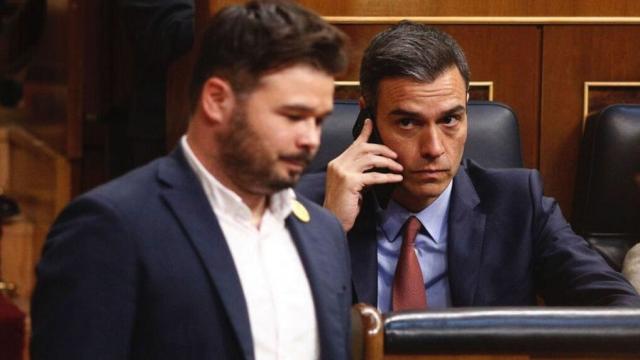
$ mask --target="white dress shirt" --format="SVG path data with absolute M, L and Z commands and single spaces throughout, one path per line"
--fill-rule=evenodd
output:
M 217 217 L 232 255 L 240 280 L 248 310 L 255 355 L 256 360 L 287 359 L 319 359 L 319 339 L 313 299 L 309 283 L 301 260 L 291 235 L 285 225 L 285 218 L 292 212 L 292 202 L 296 199 L 293 190 L 287 189 L 271 195 L 264 213 L 259 228 L 252 224 L 252 212 L 238 195 L 224 186 L 209 173 L 195 156 L 187 143 L 186 136 L 182 136 L 181 144 L 188 162 L 198 177 L 205 191 L 208 200 Z

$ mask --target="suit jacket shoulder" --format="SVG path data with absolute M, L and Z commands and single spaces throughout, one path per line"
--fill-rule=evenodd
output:
M 179 150 L 80 196 L 67 206 L 56 221 L 48 237 L 37 271 L 38 281 L 33 299 L 33 333 L 31 346 L 33 358 L 100 359 L 151 358 L 158 359 L 193 358 L 253 359 L 254 353 L 246 303 L 233 259 L 217 219 L 198 180 Z M 292 215 L 285 220 L 302 259 L 312 289 L 318 322 L 322 359 L 343 359 L 348 357 L 348 341 L 350 293 L 348 257 L 345 236 L 336 218 L 299 195 L 298 199 L 310 214 L 307 223 Z
M 640 305 L 640 299 L 626 281 L 615 271 L 608 266 L 602 257 L 589 247 L 586 241 L 574 233 L 570 225 L 565 219 L 556 201 L 543 195 L 542 179 L 536 170 L 518 169 L 484 169 L 468 160 L 455 179 L 449 221 L 451 244 L 449 251 L 452 282 L 463 277 L 456 277 L 458 260 L 469 252 L 460 247 L 476 249 L 476 258 L 482 259 L 478 263 L 469 258 L 469 264 L 476 266 L 476 274 L 466 274 L 476 278 L 476 290 L 471 297 L 475 303 L 482 304 L 519 305 L 535 303 L 536 294 L 542 296 L 548 305 Z M 465 226 L 478 229 L 475 233 L 475 240 L 465 239 L 465 231 L 459 231 L 460 218 Z

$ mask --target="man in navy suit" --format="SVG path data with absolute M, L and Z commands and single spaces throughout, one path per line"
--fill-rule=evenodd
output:
M 549 305 L 640 305 L 640 298 L 623 278 L 609 267 L 600 256 L 589 248 L 584 240 L 574 234 L 555 201 L 543 196 L 542 181 L 537 171 L 521 169 L 507 170 L 489 170 L 462 159 L 467 132 L 467 103 L 470 72 L 463 51 L 451 36 L 434 28 L 407 22 L 403 22 L 377 35 L 364 53 L 360 73 L 361 97 L 360 106 L 369 116 L 354 143 L 327 166 L 326 187 L 309 178 L 300 183 L 299 190 L 312 196 L 325 190 L 324 205 L 337 215 L 348 234 L 356 301 L 375 304 L 383 311 L 461 306 L 519 306 L 536 304 L 538 295 Z M 418 219 L 417 236 L 403 236 L 416 222 L 412 218 Z
M 32 306 L 33 335 L 31 345 L 32 359 L 348 359 L 351 294 L 350 270 L 346 239 L 338 220 L 324 209 L 295 194 L 291 189 L 318 148 L 322 120 L 333 108 L 334 75 L 346 69 L 343 33 L 296 4 L 270 1 L 254 1 L 242 6 L 231 6 L 215 15 L 206 29 L 191 86 L 192 113 L 187 132 L 174 152 L 75 199 L 60 215 L 49 234 L 37 272 L 37 283 Z

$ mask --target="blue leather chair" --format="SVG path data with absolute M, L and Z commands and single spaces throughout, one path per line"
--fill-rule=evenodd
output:
M 640 105 L 612 105 L 587 118 L 583 139 L 580 151 L 574 198 L 574 207 L 572 223 L 577 233 L 584 237 L 592 247 L 599 251 L 613 268 L 620 270 L 626 252 L 636 243 L 640 241 L 640 189 L 634 181 L 634 176 L 640 172 Z

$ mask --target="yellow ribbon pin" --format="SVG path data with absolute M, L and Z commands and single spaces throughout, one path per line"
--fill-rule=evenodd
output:
M 305 222 L 305 223 L 310 221 L 310 215 L 306 208 L 298 201 L 294 200 L 292 204 L 292 210 L 294 214 L 300 221 Z

